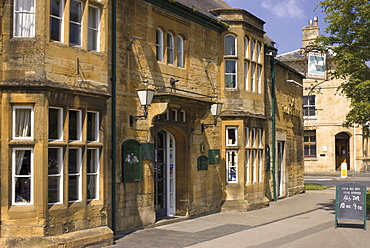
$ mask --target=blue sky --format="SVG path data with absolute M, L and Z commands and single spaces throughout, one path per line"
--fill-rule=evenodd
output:
M 295 50 L 301 47 L 302 32 L 302 28 L 308 25 L 308 21 L 313 19 L 315 16 L 319 17 L 320 34 L 324 34 L 324 30 L 327 25 L 323 20 L 325 15 L 319 7 L 314 11 L 315 7 L 319 4 L 320 0 L 223 0 L 234 8 L 241 8 L 246 10 L 266 22 L 264 28 L 267 36 L 268 36 L 277 43 L 276 47 L 278 48 L 278 54 L 280 54 Z

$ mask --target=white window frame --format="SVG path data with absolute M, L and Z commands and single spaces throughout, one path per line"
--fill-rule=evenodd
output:
M 262 146 L 262 129 L 257 129 L 257 143 L 259 148 L 263 147 Z
M 256 48 L 256 60 L 259 64 L 261 60 L 261 58 L 260 60 L 261 54 L 261 44 L 258 42 L 257 41 Z
M 76 0 L 70 0 L 70 14 L 72 9 L 71 10 L 72 4 L 73 2 L 80 3 L 79 8 L 77 11 L 79 11 L 81 16 L 80 15 L 81 20 L 74 20 L 72 21 L 70 16 L 69 25 L 69 30 L 70 34 L 69 39 L 69 44 L 72 46 L 77 46 L 81 47 L 82 45 L 83 36 L 82 23 L 83 18 L 84 2 Z M 71 27 L 74 25 L 79 26 L 78 42 L 71 42 L 71 36 L 73 32 L 72 33 Z M 71 14 L 70 15 L 71 17 Z
M 244 61 L 244 75 L 245 87 L 245 91 L 248 91 L 249 89 L 249 61 Z
M 164 44 L 163 39 L 163 32 L 160 28 L 156 28 L 156 60 L 162 62 L 163 62 L 164 54 L 163 48 Z
M 261 66 L 257 66 L 257 70 L 256 87 L 257 89 L 256 90 L 258 94 L 261 94 L 262 90 L 260 89 L 262 88 L 261 85 L 261 76 L 262 68 Z
M 228 59 L 226 60 L 225 61 L 225 77 L 224 75 L 225 81 L 225 88 L 228 89 L 236 89 L 237 87 L 237 60 L 233 59 Z M 227 70 L 227 66 L 228 62 L 233 62 L 234 64 L 235 72 L 228 72 Z M 227 79 L 230 75 L 234 80 L 234 85 L 231 85 L 231 87 L 227 85 Z
M 178 67 L 182 67 L 183 69 L 184 65 L 184 40 L 181 36 L 177 36 L 177 65 Z
M 236 56 L 237 54 L 237 44 L 236 46 L 237 41 L 236 36 L 231 34 L 229 34 L 224 37 L 224 56 Z
M 177 110 L 173 109 L 171 111 L 172 115 L 171 118 L 172 116 L 172 121 L 177 121 L 178 120 L 177 113 L 178 113 Z
M 35 23 L 36 1 L 34 0 L 14 0 L 13 19 L 13 36 L 16 37 L 34 37 L 35 35 Z M 27 6 L 18 6 L 22 3 L 27 4 L 31 4 Z M 29 8 L 26 10 L 24 9 Z
M 257 152 L 258 162 L 257 161 L 258 165 L 258 181 L 261 182 L 262 180 L 262 157 L 263 159 L 262 154 L 262 150 L 258 150 Z
M 69 148 L 68 151 L 68 156 L 70 156 L 70 151 L 73 150 L 77 150 L 77 155 L 76 166 L 77 172 L 73 173 L 68 173 L 68 195 L 69 193 L 70 186 L 69 182 L 69 178 L 72 176 L 76 176 L 78 178 L 77 183 L 78 183 L 77 198 L 76 200 L 69 200 L 70 198 L 69 194 L 68 197 L 68 202 L 78 202 L 82 201 L 82 149 L 80 148 Z M 70 163 L 70 159 L 68 157 L 68 167 L 70 166 L 69 161 Z
M 257 139 L 256 130 L 257 129 L 253 128 L 251 130 L 251 146 L 253 147 L 257 147 L 256 144 L 257 143 L 256 140 Z
M 255 78 L 255 72 L 256 64 L 252 63 L 251 62 L 250 78 L 251 78 L 250 82 L 251 80 L 250 86 L 251 84 L 251 90 L 249 91 L 254 92 L 256 91 Z
M 246 57 L 244 58 L 249 58 L 249 39 L 246 35 L 244 38 L 245 53 L 244 56 Z
M 254 55 L 255 51 L 255 41 L 251 39 L 250 42 L 250 58 L 253 62 L 255 59 L 255 53 Z
M 20 106 L 16 105 L 18 106 L 13 106 L 12 123 L 12 138 L 16 140 L 21 140 L 19 139 L 26 140 L 33 140 L 34 128 L 34 107 L 32 106 Z M 21 110 L 20 109 L 28 110 L 29 108 L 30 112 L 30 132 L 30 136 L 16 136 L 17 130 L 16 131 L 17 124 L 16 126 L 17 120 L 17 113 L 16 115 L 17 110 Z
M 237 127 L 226 127 L 226 146 L 230 147 L 231 146 L 237 146 L 238 144 L 238 132 Z M 230 143 L 229 132 L 230 131 L 233 130 L 235 136 L 235 140 L 234 143 Z
M 167 64 L 169 64 L 173 65 L 174 63 L 174 37 L 172 33 L 168 32 L 167 35 Z
M 88 7 L 88 49 L 91 50 L 100 52 L 100 21 L 101 9 L 97 7 L 90 5 Z M 95 15 L 95 19 L 96 21 L 95 23 L 91 23 L 92 15 L 92 14 Z M 96 12 L 91 12 L 92 9 L 96 10 L 94 11 Z M 94 45 L 97 47 L 94 47 L 93 43 L 97 43 Z M 95 39 L 95 42 L 90 39 Z
M 98 200 L 99 198 L 99 178 L 100 172 L 99 174 L 100 166 L 100 149 L 98 148 L 89 148 L 86 150 L 90 151 L 88 150 L 94 151 L 94 153 L 95 154 L 91 155 L 95 157 L 96 167 L 96 171 L 94 172 L 88 172 L 87 168 L 86 171 L 87 175 L 86 184 L 87 192 L 89 187 L 88 178 L 89 176 L 93 176 L 96 177 L 95 191 L 96 198 L 87 198 L 88 201 L 94 200 Z M 87 154 L 87 156 L 87 161 L 89 158 Z
M 53 15 L 51 9 L 50 9 L 50 40 L 62 42 L 64 42 L 64 14 L 65 0 L 60 0 L 60 7 L 59 5 L 60 16 Z M 53 39 L 51 38 L 52 26 L 52 19 L 54 19 L 58 20 L 59 24 L 59 39 Z M 50 2 L 50 8 L 52 7 L 52 4 Z
M 251 128 L 247 127 L 245 129 L 245 147 L 249 147 L 250 145 L 250 129 Z
M 89 130 L 87 127 L 87 133 L 86 137 L 88 142 L 99 142 L 100 138 L 100 134 L 99 130 L 100 126 L 100 119 L 99 112 L 93 111 L 87 111 L 87 125 L 89 125 L 89 114 L 90 114 L 94 115 L 94 119 L 92 121 L 96 122 L 95 123 L 94 130 L 92 130 L 94 134 L 92 135 L 97 138 L 91 140 L 89 139 L 88 134 Z
M 49 141 L 54 140 L 63 140 L 63 109 L 61 108 L 53 107 L 49 107 L 49 117 L 50 115 L 50 109 L 54 109 L 58 110 L 58 115 L 57 119 L 58 125 L 57 130 L 59 138 L 53 139 L 50 138 L 50 135 L 49 137 Z M 49 124 L 50 126 L 50 123 Z
M 257 166 L 256 162 L 257 158 L 256 154 L 256 150 L 251 150 L 252 156 L 251 160 L 252 164 L 252 181 L 253 183 L 257 182 Z
M 250 178 L 250 150 L 246 150 L 245 153 L 245 170 L 246 184 L 249 184 L 251 179 Z
M 238 183 L 238 150 L 227 150 L 226 153 L 226 182 L 229 183 Z M 232 172 L 235 173 L 235 180 L 230 180 L 228 179 L 233 177 L 230 177 L 231 171 L 234 167 L 235 171 Z M 231 160 L 230 157 L 234 153 L 235 156 L 234 165 L 231 165 L 232 161 L 229 160 Z
M 69 141 L 81 141 L 82 139 L 82 111 L 77 109 L 69 109 L 69 122 L 68 129 L 70 129 L 71 128 L 70 123 L 70 112 L 73 111 L 77 112 L 77 124 L 76 128 L 77 134 L 77 139 L 75 140 L 68 137 Z
M 58 193 L 59 197 L 59 201 L 55 202 L 49 202 L 49 199 L 48 201 L 48 205 L 60 204 L 63 203 L 63 191 L 64 193 L 63 184 L 64 173 L 63 166 L 63 148 L 61 147 L 48 147 L 48 151 L 50 149 L 57 149 L 58 157 L 58 161 L 57 161 L 60 167 L 59 171 L 61 173 L 51 174 L 48 173 L 48 182 L 51 177 L 58 177 L 59 179 L 59 189 Z M 50 160 L 50 158 L 48 155 L 48 160 Z M 49 168 L 49 163 L 48 166 Z
M 33 178 L 34 170 L 34 149 L 32 148 L 12 148 L 12 205 L 33 205 L 34 201 L 34 176 Z M 17 181 L 16 178 L 30 178 L 30 202 L 16 202 L 15 192 L 16 190 L 16 185 Z M 26 150 L 30 151 L 30 174 L 28 175 L 16 175 L 20 172 L 16 173 L 17 164 L 16 166 L 16 163 L 17 159 L 16 158 L 16 151 L 26 151 Z M 23 157 L 22 160 L 23 162 Z
M 181 115 L 181 120 L 182 122 L 186 122 L 186 112 L 183 110 L 181 110 L 180 117 Z

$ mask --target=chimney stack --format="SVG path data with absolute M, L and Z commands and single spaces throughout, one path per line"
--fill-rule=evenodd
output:
M 319 31 L 320 31 L 318 24 L 318 17 L 314 17 L 314 19 L 313 20 L 309 20 L 309 26 L 303 27 L 302 30 L 302 48 L 304 48 L 310 45 L 314 44 L 315 40 L 319 35 Z

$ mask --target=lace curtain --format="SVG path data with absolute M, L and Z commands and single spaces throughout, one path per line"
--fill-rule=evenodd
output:
M 17 37 L 34 37 L 35 33 L 35 1 L 33 0 L 14 0 L 14 35 Z

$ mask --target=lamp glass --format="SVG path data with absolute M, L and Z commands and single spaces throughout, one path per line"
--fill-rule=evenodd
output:
M 213 116 L 217 116 L 220 115 L 221 110 L 222 106 L 222 103 L 214 103 L 216 104 L 212 104 L 211 107 L 211 112 Z
M 139 97 L 140 103 L 143 106 L 150 106 L 153 98 L 154 94 L 155 91 L 151 89 L 144 89 L 142 90 L 138 90 L 137 93 Z

